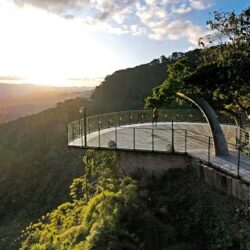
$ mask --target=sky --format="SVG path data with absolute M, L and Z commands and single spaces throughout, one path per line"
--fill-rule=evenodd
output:
M 239 12 L 249 6 L 249 0 L 0 0 L 0 83 L 31 83 L 43 85 L 66 86 L 77 85 L 94 86 L 100 83 L 105 76 L 111 74 L 117 70 L 130 67 L 149 62 L 163 55 L 168 56 L 177 50 L 183 52 L 197 47 L 197 40 L 209 32 L 205 22 L 212 17 L 212 11 L 234 11 Z

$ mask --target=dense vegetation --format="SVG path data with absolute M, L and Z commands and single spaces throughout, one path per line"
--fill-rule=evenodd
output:
M 89 151 L 84 159 L 86 168 L 83 176 L 75 179 L 70 187 L 71 202 L 64 203 L 52 212 L 45 215 L 37 223 L 29 225 L 24 234 L 25 239 L 22 245 L 23 250 L 34 249 L 78 249 L 95 250 L 140 249 L 203 250 L 217 250 L 222 249 L 245 250 L 250 249 L 250 212 L 247 206 L 210 188 L 195 177 L 192 168 L 171 170 L 156 180 L 153 176 L 144 175 L 140 172 L 135 172 L 132 177 L 124 176 L 122 172 L 117 165 L 116 158 L 114 154 Z
M 107 76 L 104 80 L 100 85 L 96 87 L 95 91 L 92 96 L 92 99 L 97 106 L 100 107 L 100 112 L 110 112 L 110 110 L 118 111 L 123 110 L 127 110 L 140 108 L 144 108 L 144 99 L 150 92 L 153 88 L 163 82 L 167 75 L 167 65 L 171 64 L 175 58 L 174 56 L 172 60 L 165 58 L 163 55 L 160 60 L 158 59 L 153 60 L 151 63 L 138 66 L 134 68 L 127 69 L 118 71 L 111 75 Z
M 57 108 L 51 109 L 43 112 L 39 114 L 24 118 L 0 126 L 0 174 L 1 178 L 0 185 L 0 249 L 17 249 L 14 240 L 18 236 L 25 225 L 34 219 L 37 218 L 47 211 L 49 211 L 59 204 L 67 200 L 67 193 L 66 188 L 74 178 L 80 175 L 82 167 L 81 160 L 81 152 L 71 152 L 66 146 L 65 127 L 66 123 L 78 117 L 78 109 L 82 102 L 81 98 L 59 104 Z
M 66 124 L 79 118 L 79 107 L 84 106 L 88 107 L 88 115 L 95 114 L 103 111 L 101 104 L 96 100 L 91 103 L 83 99 L 80 98 L 60 103 L 55 108 L 44 111 L 38 114 L 19 119 L 15 121 L 0 125 L 0 232 L 0 250 L 16 249 L 19 243 L 18 237 L 22 229 L 28 224 L 62 203 L 68 200 L 67 188 L 72 180 L 80 175 L 83 167 L 81 159 L 83 152 L 68 149 L 66 142 Z M 152 76 L 151 81 L 147 80 L 148 85 L 159 84 L 159 81 L 153 81 L 153 76 L 159 73 L 159 67 L 162 71 L 161 73 L 165 78 L 166 70 L 157 58 L 153 63 L 132 69 L 128 70 L 128 75 L 132 70 L 138 75 L 144 75 L 146 68 L 156 69 L 156 72 L 151 71 Z M 120 80 L 119 74 L 123 74 L 123 87 L 128 89 L 127 84 L 131 92 L 143 92 L 148 95 L 150 92 L 149 87 L 144 89 L 144 82 L 137 82 L 135 78 L 132 85 L 132 77 L 128 77 L 123 73 L 113 73 Z M 123 100 L 123 106 L 125 110 L 131 108 L 129 102 L 127 108 L 122 90 L 116 93 L 117 98 Z M 115 87 L 115 83 L 107 81 L 106 84 L 101 86 L 98 91 L 103 92 L 101 88 L 108 88 L 111 92 Z M 144 98 L 138 99 L 136 95 L 134 100 L 130 99 L 135 108 L 140 108 Z M 117 109 L 114 101 L 110 100 L 108 108 L 109 113 Z M 103 95 L 104 100 L 109 99 Z M 175 60 L 175 53 L 172 59 Z M 104 95 L 108 96 L 109 92 Z

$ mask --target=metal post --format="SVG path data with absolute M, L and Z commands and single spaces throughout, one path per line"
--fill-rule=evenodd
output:
M 69 144 L 69 127 L 68 129 L 69 125 L 67 123 L 66 127 L 67 139 L 67 147 Z
M 73 146 L 74 144 L 75 138 L 75 134 L 74 123 L 72 123 L 72 132 L 73 142 Z
M 115 137 L 116 147 L 117 149 L 117 126 L 115 126 Z
M 185 130 L 185 153 L 187 153 L 187 130 Z
M 83 148 L 83 142 L 82 131 L 81 120 L 80 118 L 79 123 L 80 136 L 81 140 L 81 145 Z
M 98 131 L 100 128 L 100 118 L 98 113 Z
M 84 146 L 87 147 L 87 110 L 85 107 L 83 110 L 84 124 Z
M 236 127 L 236 131 L 235 140 L 235 148 L 237 148 L 238 144 L 238 127 Z
M 90 134 L 91 128 L 90 130 L 91 124 L 89 119 L 86 119 L 87 128 L 86 132 L 87 130 L 87 134 Z
M 211 137 L 209 137 L 208 144 L 208 163 L 210 163 L 210 151 L 211 141 Z
M 174 123 L 172 120 L 172 125 L 171 128 L 172 126 L 171 132 L 172 130 L 172 152 L 173 154 L 175 150 L 174 145 Z
M 131 120 L 130 113 L 129 114 L 129 124 L 131 124 Z
M 241 149 L 239 145 L 238 147 L 238 157 L 237 170 L 237 176 L 240 177 L 240 163 Z
M 100 132 L 100 126 L 98 129 L 98 139 L 99 149 L 101 146 L 101 140 L 100 135 L 101 137 Z
M 133 128 L 133 148 L 135 151 L 135 128 Z
M 154 151 L 154 128 L 152 128 L 152 151 Z

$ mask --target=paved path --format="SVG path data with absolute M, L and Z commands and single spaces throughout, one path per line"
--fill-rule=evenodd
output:
M 222 125 L 223 130 L 230 150 L 230 155 L 217 157 L 214 154 L 213 142 L 210 138 L 210 157 L 209 154 L 209 138 L 211 135 L 208 124 L 202 123 L 174 123 L 174 134 L 172 135 L 172 127 L 171 123 L 160 123 L 156 126 L 152 126 L 150 123 L 127 125 L 115 128 L 109 128 L 87 135 L 87 146 L 95 148 L 97 147 L 108 148 L 111 140 L 115 142 L 118 149 L 131 149 L 149 151 L 172 152 L 172 144 L 174 147 L 174 152 L 183 153 L 187 152 L 188 154 L 205 162 L 209 162 L 217 167 L 222 168 L 226 171 L 233 174 L 237 175 L 238 153 L 235 147 L 236 127 L 231 125 Z M 240 176 L 244 179 L 250 181 L 250 157 L 242 153 L 240 159 Z M 81 147 L 84 142 L 84 138 L 79 138 L 69 143 L 69 146 Z M 172 137 L 173 135 L 173 145 L 172 143 Z

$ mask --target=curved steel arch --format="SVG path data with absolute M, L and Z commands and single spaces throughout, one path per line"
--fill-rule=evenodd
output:
M 215 155 L 218 156 L 225 155 L 229 155 L 229 152 L 226 140 L 223 131 L 221 127 L 217 116 L 215 112 L 209 104 L 202 98 L 198 98 L 194 96 L 189 96 L 179 92 L 175 94 L 179 97 L 195 104 L 204 115 L 210 127 L 212 136 L 214 143 Z

